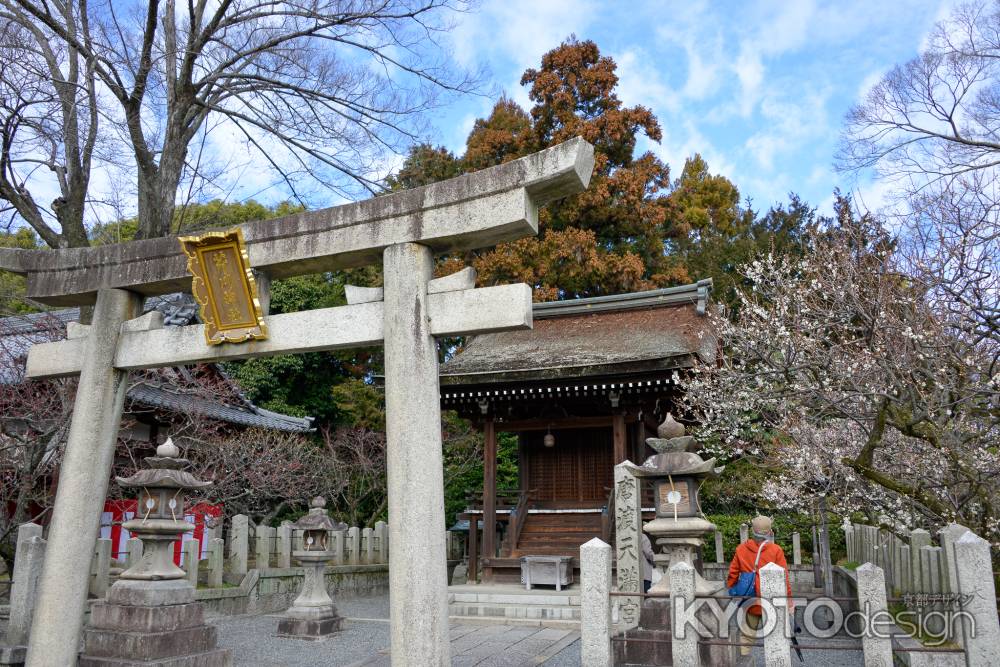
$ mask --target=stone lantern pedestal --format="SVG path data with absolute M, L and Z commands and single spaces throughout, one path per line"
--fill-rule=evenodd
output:
M 301 592 L 279 622 L 277 636 L 311 640 L 319 640 L 339 631 L 343 620 L 339 615 L 333 601 L 327 592 L 325 580 L 325 566 L 334 554 L 328 548 L 329 531 L 334 530 L 344 530 L 346 525 L 331 521 L 325 510 L 325 499 L 318 497 L 312 501 L 312 509 L 292 526 L 302 532 L 302 549 L 294 551 L 293 555 L 304 569 L 304 580 Z
M 658 430 L 659 438 L 650 438 L 645 442 L 658 453 L 651 456 L 640 466 L 630 466 L 630 473 L 654 484 L 655 519 L 642 527 L 654 546 L 654 565 L 662 576 L 651 588 L 649 594 L 670 595 L 669 567 L 681 561 L 695 568 L 695 596 L 717 595 L 725 590 L 725 582 L 713 582 L 703 579 L 696 562 L 696 554 L 703 544 L 705 536 L 716 528 L 703 517 L 697 492 L 705 478 L 719 474 L 723 468 L 716 468 L 714 459 L 704 460 L 697 453 L 699 447 L 695 438 L 684 434 L 685 429 L 668 414 Z M 672 665 L 673 661 L 671 645 L 671 607 L 669 598 L 660 597 L 645 599 L 640 612 L 639 627 L 624 631 L 624 641 L 614 643 L 614 665 Z M 701 664 L 726 667 L 736 664 L 736 652 L 733 647 L 704 645 L 699 648 Z M 723 636 L 720 620 L 703 604 L 694 614 L 704 627 L 715 637 Z
M 154 664 L 160 667 L 231 667 L 233 658 L 228 650 L 217 648 L 216 628 L 204 622 L 203 605 L 195 600 L 195 590 L 172 560 L 173 544 L 182 533 L 191 531 L 195 527 L 183 519 L 183 491 L 209 486 L 184 470 L 190 463 L 178 457 L 178 449 L 169 440 L 157 449 L 157 456 L 144 459 L 150 467 L 129 478 L 117 478 L 120 486 L 141 488 L 136 517 L 123 525 L 143 541 L 144 551 L 142 559 L 123 573 L 107 594 L 106 599 L 93 605 L 89 623 L 84 634 L 84 650 L 78 661 L 79 667 L 139 667 Z

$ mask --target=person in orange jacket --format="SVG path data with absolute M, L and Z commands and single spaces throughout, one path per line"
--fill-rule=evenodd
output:
M 769 563 L 775 563 L 785 570 L 788 598 L 792 596 L 786 557 L 781 547 L 774 543 L 774 536 L 771 519 L 765 516 L 757 516 L 751 521 L 752 536 L 736 548 L 730 567 L 727 582 L 727 588 L 734 586 L 743 572 L 754 572 L 756 560 L 756 569 L 758 573 L 762 567 Z M 742 628 L 741 655 L 749 654 L 751 645 L 756 641 L 756 631 L 761 625 L 762 607 L 756 600 L 747 610 L 746 621 L 747 628 Z M 756 593 L 759 597 L 761 593 L 761 580 L 758 575 L 755 582 Z M 751 630 L 752 634 L 745 632 L 745 629 Z

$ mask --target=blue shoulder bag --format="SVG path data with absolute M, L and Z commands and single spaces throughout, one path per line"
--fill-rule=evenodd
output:
M 756 585 L 757 571 L 760 557 L 763 546 L 768 542 L 764 541 L 759 547 L 756 556 L 752 572 L 741 572 L 736 583 L 728 589 L 729 596 L 745 598 L 740 604 L 756 595 Z

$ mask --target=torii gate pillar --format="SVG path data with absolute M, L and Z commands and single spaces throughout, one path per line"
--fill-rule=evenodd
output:
M 44 565 L 45 570 L 56 573 L 56 577 L 41 577 L 32 627 L 62 628 L 71 641 L 56 641 L 46 633 L 32 631 L 27 654 L 40 658 L 34 664 L 49 666 L 76 665 L 80 630 L 76 618 L 66 618 L 68 612 L 75 615 L 86 606 L 88 578 L 64 576 L 84 566 L 89 570 L 90 559 L 99 531 L 100 513 L 93 510 L 104 505 L 115 448 L 104 444 L 117 442 L 128 374 L 114 367 L 114 359 L 123 323 L 139 314 L 140 299 L 134 293 L 117 289 L 105 289 L 98 293 L 91 332 L 86 342 L 72 419 L 63 457 L 55 504 L 60 510 L 50 520 Z
M 432 276 L 433 258 L 430 248 L 412 242 L 390 246 L 384 252 L 384 320 L 385 376 L 396 381 L 385 382 L 390 559 L 389 580 L 392 665 L 450 666 L 450 644 L 448 618 L 442 440 L 437 348 L 429 327 L 427 285 Z M 425 561 L 435 565 L 415 575 L 405 562 Z

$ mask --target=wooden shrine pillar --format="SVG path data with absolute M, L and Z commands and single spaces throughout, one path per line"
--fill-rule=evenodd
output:
M 613 442 L 614 464 L 616 465 L 628 459 L 625 417 L 623 412 L 617 412 L 612 417 Z
M 468 542 L 468 566 L 467 581 L 475 584 L 478 580 L 478 562 L 479 558 L 478 549 L 478 515 L 474 514 L 469 514 L 465 516 L 469 519 Z
M 496 510 L 497 490 L 496 485 L 497 463 L 497 440 L 494 420 L 491 416 L 484 424 L 484 481 L 483 504 L 483 557 L 488 561 L 483 570 L 484 580 L 492 580 L 492 568 L 487 564 L 495 557 L 496 517 Z

